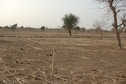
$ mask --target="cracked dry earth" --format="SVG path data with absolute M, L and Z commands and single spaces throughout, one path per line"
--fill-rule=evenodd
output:
M 117 45 L 116 40 L 115 38 L 105 38 L 102 40 L 100 40 L 96 38 L 53 38 L 33 37 L 0 37 L 0 84 L 126 84 L 126 49 L 122 50 L 117 49 Z M 126 38 L 123 38 L 122 41 L 124 46 L 126 47 Z

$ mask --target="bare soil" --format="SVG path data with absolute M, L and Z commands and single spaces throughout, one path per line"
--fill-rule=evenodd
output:
M 124 34 L 122 38 L 123 50 L 118 49 L 117 45 L 117 41 L 113 34 L 108 33 L 110 34 L 105 33 L 106 37 L 105 35 L 102 40 L 97 37 L 97 34 L 87 33 L 82 32 L 74 35 L 70 37 L 65 31 L 65 33 L 58 31 L 60 32 L 54 32 L 46 31 L 42 32 L 38 31 L 17 31 L 13 32 L 9 31 L 2 31 L 0 34 L 0 84 L 126 84 L 126 35 Z M 109 37 L 107 36 L 110 35 Z

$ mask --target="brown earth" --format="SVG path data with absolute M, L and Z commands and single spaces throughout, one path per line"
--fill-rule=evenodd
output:
M 117 47 L 117 42 L 115 37 L 114 39 L 114 35 L 109 33 L 105 33 L 106 37 L 105 35 L 103 39 L 102 40 L 97 37 L 97 34 L 87 33 L 82 33 L 74 35 L 70 37 L 67 33 L 59 32 L 51 32 L 43 31 L 45 32 L 35 31 L 28 31 L 30 32 L 22 31 L 17 31 L 13 32 L 7 31 L 2 31 L 0 34 L 0 84 L 126 84 L 126 36 L 124 33 L 122 40 L 123 48 L 125 49 L 121 50 L 120 51 Z

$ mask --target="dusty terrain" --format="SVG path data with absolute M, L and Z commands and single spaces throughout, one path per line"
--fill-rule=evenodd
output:
M 98 38 L 97 39 L 97 34 L 87 33 L 82 32 L 77 34 L 72 34 L 74 35 L 70 37 L 67 33 L 60 32 L 62 31 L 57 32 L 43 31 L 14 31 L 16 32 L 8 31 L 2 31 L 4 30 L 0 31 L 0 84 L 126 84 L 126 34 L 123 35 L 122 42 L 124 49 L 125 50 L 119 50 L 117 47 L 117 42 L 115 37 L 114 39 L 114 34 L 106 33 L 102 40 Z

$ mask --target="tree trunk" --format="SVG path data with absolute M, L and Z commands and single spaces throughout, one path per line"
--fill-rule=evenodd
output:
M 71 30 L 68 31 L 70 36 L 71 36 Z
M 118 43 L 118 47 L 121 49 L 122 49 L 122 45 L 120 37 L 120 34 L 118 30 L 116 30 L 117 39 Z M 118 32 L 117 33 L 117 31 L 118 31 Z
M 112 1 L 109 1 L 109 6 L 111 9 L 113 13 L 114 20 L 114 24 L 113 25 L 115 29 L 117 41 L 118 41 L 118 46 L 121 50 L 122 49 L 122 45 L 120 37 L 120 33 L 119 33 L 118 29 L 117 16 L 118 11 L 117 13 L 116 11 L 116 7 L 113 6 L 114 0 L 110 0 Z
M 112 3 L 110 6 L 113 12 L 114 20 L 114 24 L 113 25 L 115 29 L 117 39 L 118 43 L 118 46 L 121 50 L 122 48 L 121 39 L 120 38 L 120 34 L 118 30 L 117 15 L 116 8 L 112 6 Z

